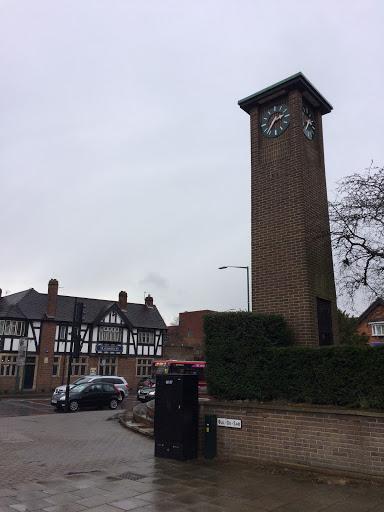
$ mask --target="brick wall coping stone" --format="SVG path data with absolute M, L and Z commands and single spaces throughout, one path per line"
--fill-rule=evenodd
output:
M 229 401 L 204 398 L 199 398 L 199 405 L 205 405 L 231 408 L 236 409 L 242 408 L 255 409 L 277 410 L 286 411 L 327 414 L 356 416 L 375 417 L 379 417 L 384 418 L 384 412 L 368 411 L 349 409 L 344 409 L 333 407 L 303 406 L 286 405 L 276 404 L 267 404 L 245 400 L 239 400 Z

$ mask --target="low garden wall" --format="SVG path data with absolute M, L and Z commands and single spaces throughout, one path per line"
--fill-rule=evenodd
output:
M 323 409 L 319 407 L 291 406 L 276 406 L 244 401 L 219 401 L 212 399 L 199 399 L 199 450 L 204 451 L 205 415 L 215 415 L 219 418 L 241 420 L 241 428 L 217 426 L 217 456 L 224 459 L 294 466 L 314 470 L 325 470 L 360 476 L 384 477 L 384 413 L 380 413 L 335 409 Z

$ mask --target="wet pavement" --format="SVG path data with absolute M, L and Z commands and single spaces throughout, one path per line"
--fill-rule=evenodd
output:
M 38 414 L 47 414 L 53 412 L 53 408 L 50 404 L 50 399 L 47 397 L 37 398 L 24 397 L 13 397 L 0 399 L 0 417 L 5 417 L 22 416 Z
M 383 484 L 351 483 L 342 478 L 317 476 L 280 470 L 275 472 L 251 465 L 200 459 L 184 462 L 155 458 L 153 441 L 123 428 L 118 421 L 116 411 L 103 410 L 99 411 L 84 411 L 74 414 L 54 413 L 25 416 L 0 417 L 0 512 L 23 512 L 43 510 L 47 512 L 75 512 L 86 510 L 91 512 L 154 511 L 192 511 L 209 512 L 213 511 L 344 512 L 384 512 L 384 488 Z M 0 411 L 4 404 L 0 401 Z

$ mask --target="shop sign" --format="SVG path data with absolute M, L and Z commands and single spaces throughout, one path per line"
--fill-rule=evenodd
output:
M 120 353 L 123 351 L 123 347 L 122 346 L 114 345 L 97 345 L 96 347 L 96 351 L 101 352 L 111 352 Z

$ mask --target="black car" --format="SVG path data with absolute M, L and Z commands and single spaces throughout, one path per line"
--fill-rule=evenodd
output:
M 142 402 L 146 402 L 155 399 L 155 390 L 156 386 L 154 385 L 150 387 L 145 387 L 138 390 L 137 395 L 137 399 Z
M 71 412 L 75 412 L 80 408 L 95 408 L 105 406 L 109 406 L 110 409 L 116 409 L 119 404 L 119 391 L 116 386 L 110 383 L 84 383 L 74 386 L 69 393 L 69 408 Z M 64 393 L 57 397 L 52 397 L 50 404 L 58 409 L 65 409 L 65 393 Z

